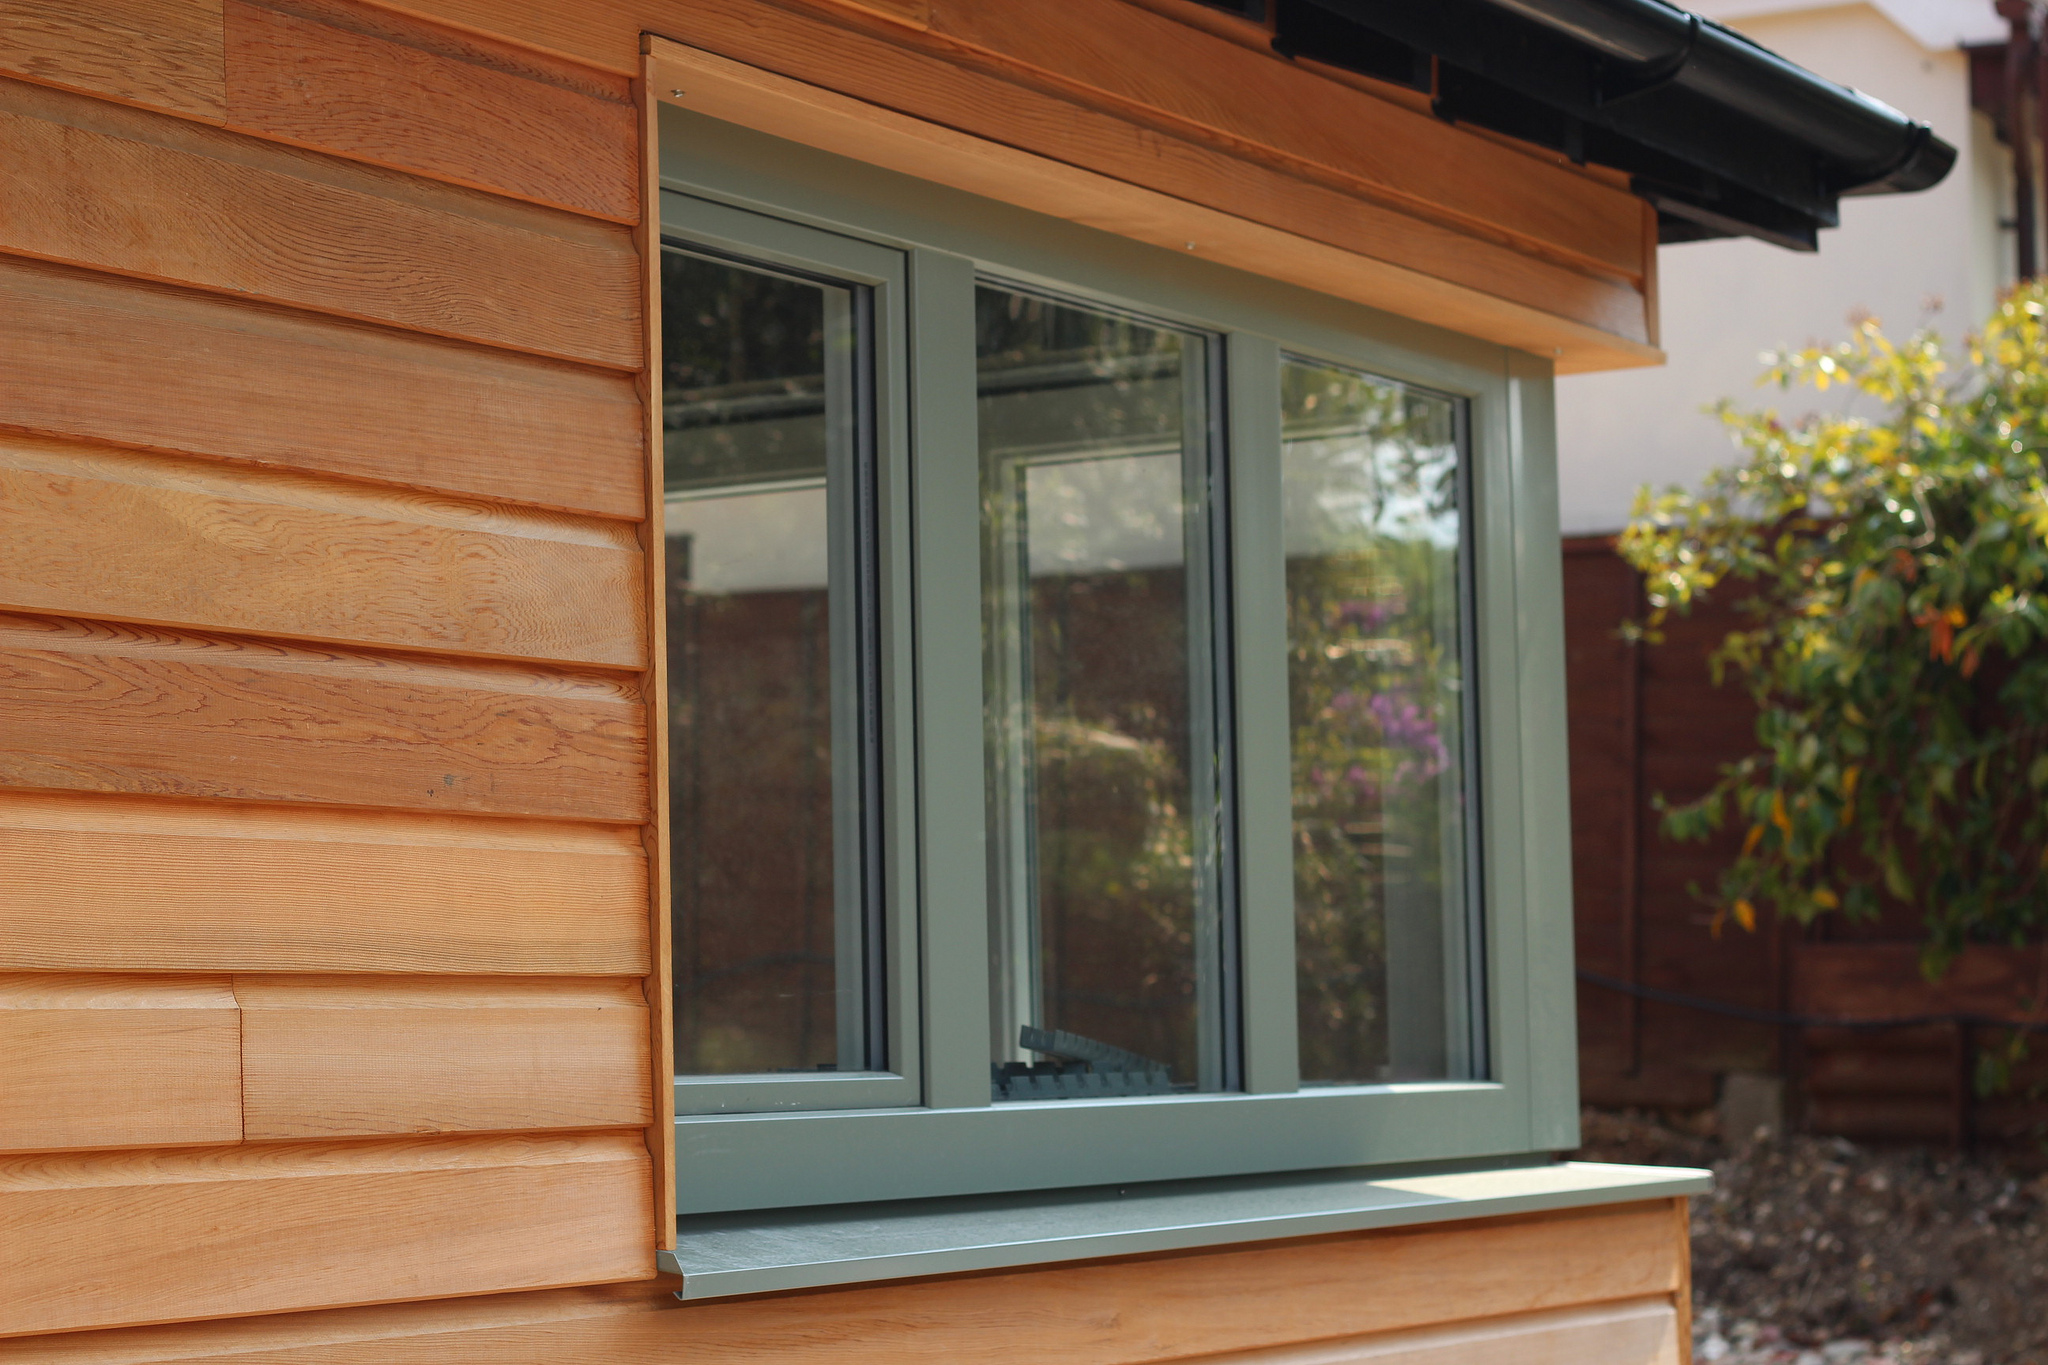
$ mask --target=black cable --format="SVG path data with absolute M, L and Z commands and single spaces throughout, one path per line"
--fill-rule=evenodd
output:
M 2035 1034 L 2048 1034 L 2048 1021 L 2015 1021 L 1988 1015 L 1959 1012 L 1858 1019 L 1821 1017 L 1750 1008 L 1651 986 L 1631 983 L 1581 968 L 1577 972 L 1578 980 L 1615 992 L 1657 1002 L 1762 1024 L 1806 1028 L 1830 1028 L 1854 1031 L 1879 1031 L 1944 1024 L 1973 1027 L 2014 1029 Z

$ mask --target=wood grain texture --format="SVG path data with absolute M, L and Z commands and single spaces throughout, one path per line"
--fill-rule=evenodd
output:
M 630 224 L 639 218 L 636 122 L 628 83 L 615 76 L 381 10 L 332 0 L 282 0 L 275 4 L 226 0 L 228 126 L 268 138 Z
M 932 16 L 932 0 L 846 0 L 851 5 L 918 28 L 929 27 Z
M 674 1325 L 644 1286 L 621 1286 L 537 1293 L 448 1304 L 428 1341 L 410 1340 L 406 1328 L 428 1321 L 421 1309 L 409 1306 L 293 1316 L 319 1320 L 292 1336 L 292 1345 L 305 1354 L 286 1355 L 272 1344 L 285 1336 L 272 1319 L 223 1323 L 203 1329 L 220 1352 L 179 1351 L 169 1329 L 96 1333 L 97 1341 L 59 1338 L 21 1341 L 22 1359 L 36 1365 L 134 1365 L 228 1359 L 247 1365 L 284 1365 L 285 1361 L 394 1365 L 430 1359 L 421 1348 L 442 1350 L 448 1362 L 524 1362 L 539 1359 L 532 1348 L 546 1341 L 565 1354 L 621 1365 L 663 1361 L 654 1333 Z M 1192 1365 L 1529 1365 L 1681 1365 L 1673 1305 L 1662 1296 L 1603 1305 L 1508 1316 L 1452 1325 L 1201 1357 L 1175 1357 Z M 342 1321 L 376 1312 L 388 1334 L 382 1341 L 309 1340 L 315 1331 L 335 1334 Z M 979 1352 L 959 1357 L 963 1361 L 1013 1361 L 1015 1353 Z M 178 1354 L 141 1354 L 152 1336 Z
M 639 258 L 624 227 L 324 156 L 166 116 L 20 82 L 0 80 L 0 145 L 6 148 L 10 173 L 0 181 L 0 251 L 169 282 L 489 344 L 631 370 L 640 366 Z
M 241 1137 L 238 1008 L 227 977 L 202 977 L 0 973 L 0 1151 L 231 1142 Z
M 646 509 L 642 410 L 631 377 L 313 316 L 0 257 L 0 427 L 220 457 L 628 518 L 640 518 Z
M 0 0 L 0 72 L 90 93 L 99 97 L 160 108 L 195 119 L 218 123 L 224 116 L 224 47 L 221 0 L 71 0 L 57 5 L 45 0 Z
M 618 1127 L 646 1124 L 651 1112 L 649 1012 L 638 980 L 253 976 L 235 977 L 234 994 L 242 1009 L 244 1131 L 249 1140 L 440 1132 Z
M 638 689 L 604 678 L 392 655 L 356 654 L 130 626 L 0 614 L 0 786 L 32 789 L 119 792 L 638 822 L 647 817 L 646 735 Z
M 885 108 L 711 54 L 655 39 L 662 85 L 686 91 L 676 102 L 703 113 L 875 165 L 1399 314 L 1555 359 L 1560 372 L 1656 363 L 1662 355 L 1643 342 L 1642 300 L 1633 287 L 1516 258 L 1479 288 L 1382 255 L 1319 239 L 1287 213 L 1288 229 L 1210 207 L 1208 198 L 1182 198 Z M 1427 236 L 1407 221 L 1384 224 L 1376 242 L 1416 245 L 1462 270 L 1495 248 L 1428 247 Z M 1369 213 L 1332 192 L 1306 185 L 1303 193 L 1325 197 L 1334 236 L 1357 233 Z M 1514 280 L 1550 270 L 1536 303 L 1517 299 Z
M 1668 1295 L 1597 1306 L 1508 1315 L 1481 1321 L 1188 1358 L 1188 1365 L 1397 1365 L 1682 1365 L 1675 1310 Z
M 743 1365 L 816 1361 L 847 1365 L 1018 1361 L 1021 1342 L 1030 1359 L 1074 1365 L 1135 1365 L 1524 1314 L 1547 1326 L 1578 1305 L 1669 1301 L 1674 1248 L 1665 1202 L 1449 1225 L 1267 1246 L 694 1305 L 678 1304 L 660 1284 L 372 1308 L 8 1343 L 22 1365 L 178 1365 L 218 1358 L 254 1365 L 553 1365 L 566 1360 L 602 1360 L 608 1365 L 669 1365 L 683 1349 L 692 1365 Z
M 672 1340 L 664 1355 L 657 1336 L 623 1320 L 657 1314 L 659 1327 L 675 1323 L 672 1279 L 648 1283 L 623 1283 L 255 1316 L 157 1326 L 13 1338 L 0 1348 L 11 1365 L 186 1365 L 227 1360 L 239 1365 L 308 1365 L 331 1361 L 359 1365 L 577 1365 L 676 1361 Z
M 639 542 L 629 526 L 429 494 L 380 490 L 333 480 L 0 433 L 0 600 L 0 608 L 474 655 L 633 667 L 646 662 L 646 613 Z
M 1085 1264 L 921 1284 L 888 1285 L 754 1301 L 701 1304 L 680 1328 L 699 1346 L 693 1365 L 812 1359 L 866 1365 L 1001 1359 L 1025 1341 L 1038 1359 L 1124 1365 L 1373 1333 L 1673 1292 L 1678 1257 L 1667 1200 L 1576 1212 L 1449 1224 L 1105 1264 Z
M 405 11 L 474 32 L 494 35 L 630 78 L 638 71 L 641 55 L 641 32 L 671 35 L 686 29 L 690 0 L 581 0 L 573 9 L 551 0 L 408 0 Z
M 37 1250 L 0 1261 L 0 1333 L 26 1333 L 641 1278 L 653 1270 L 644 1214 L 648 1159 L 640 1133 L 549 1137 L 486 1137 L 234 1146 L 104 1154 L 71 1153 L 0 1158 L 0 1243 Z
M 1024 184 L 1030 203 L 1003 189 L 1020 175 L 983 155 L 986 183 L 946 182 L 1047 212 L 1066 199 L 1079 209 L 1062 215 L 1179 250 L 1189 239 L 1214 259 L 1556 358 L 1563 372 L 1657 363 L 1644 312 L 1635 211 L 1618 188 L 1531 150 L 1464 130 L 1423 129 L 1427 115 L 1305 70 L 1278 74 L 1275 59 L 1184 25 L 1141 46 L 1097 40 L 1096 25 L 1055 24 L 1058 41 L 1012 54 L 885 21 L 858 6 L 799 0 L 772 7 L 757 0 L 591 0 L 572 20 L 542 0 L 415 0 L 413 7 L 624 71 L 634 59 L 627 35 L 646 31 L 924 121 L 985 138 L 1174 201 L 1111 214 L 1069 185 Z M 873 134 L 856 113 L 844 107 L 815 111 L 822 137 L 808 135 L 774 101 L 761 108 L 733 102 L 720 115 L 856 157 Z M 958 19 L 934 18 L 998 43 L 1014 7 L 969 0 Z M 1329 132 L 1292 121 L 1297 95 L 1310 110 L 1334 104 L 1343 112 L 1330 126 L 1375 152 L 1345 154 Z M 1229 67 L 1229 81 L 1188 79 L 1186 46 L 1219 43 L 1238 56 L 1201 51 L 1203 68 Z M 1246 99 L 1184 91 L 1176 102 L 1150 103 L 1172 86 L 1243 88 Z M 1440 136 L 1454 152 L 1404 161 L 1404 142 L 1433 147 Z M 1377 178 L 1418 176 L 1445 161 L 1438 178 L 1390 186 Z M 697 108 L 693 79 L 663 81 Z M 929 176 L 930 165 L 913 159 L 891 168 Z M 1163 16 L 1135 14 L 1118 25 L 1151 25 Z M 1272 99 L 1275 81 L 1287 86 L 1288 100 Z
M 1504 146 L 1432 117 L 1314 74 L 1304 67 L 1116 0 L 956 0 L 935 13 L 931 29 L 996 70 L 1009 69 L 1134 120 L 1181 132 L 1311 179 L 1321 179 L 1429 220 L 1633 278 L 1644 270 L 1640 199 L 1570 168 L 1563 158 Z
M 1670 1201 L 1675 1236 L 1679 1244 L 1679 1266 L 1678 1283 L 1672 1295 L 1677 1319 L 1677 1338 L 1681 1345 L 1680 1365 L 1690 1365 L 1690 1347 L 1693 1323 L 1692 1312 L 1693 1284 L 1690 1236 L 1690 1199 L 1676 1198 Z
M 427 814 L 400 815 L 184 802 L 148 798 L 0 792 L 0 970 L 637 975 L 648 972 L 646 858 L 636 829 Z
M 706 0 L 693 12 L 694 45 L 714 56 L 981 141 L 984 163 L 998 147 L 1192 206 L 1471 289 L 1641 343 L 1647 336 L 1635 279 L 1542 260 L 1498 231 L 1476 234 L 1360 194 L 1311 180 L 1178 133 L 1147 127 L 1125 116 L 904 46 L 891 39 L 791 15 L 769 26 L 750 13 L 753 0 Z M 896 120 L 859 117 L 843 106 L 801 140 L 864 161 L 863 140 Z M 1015 168 L 990 165 L 965 170 L 981 184 L 963 185 L 936 158 L 919 167 L 890 166 L 981 193 L 1008 180 Z M 704 84 L 701 63 L 696 78 L 677 79 L 678 103 L 722 118 L 744 108 L 748 126 L 763 127 L 758 105 L 722 111 Z M 1214 257 L 1217 227 L 1184 229 L 1172 248 Z M 1626 196 L 1616 196 L 1630 252 L 1638 246 L 1639 210 Z M 1225 262 L 1272 274 L 1263 257 L 1232 256 Z M 785 123 L 803 96 L 786 88 L 779 91 Z M 1022 206 L 1075 219 L 1054 199 Z M 992 196 L 1020 204 L 1015 191 Z M 947 139 L 926 137 L 927 146 L 942 146 Z
M 649 1057 L 653 1104 L 647 1136 L 655 1165 L 650 1213 L 658 1249 L 673 1249 L 678 1234 L 674 1129 L 674 1061 L 670 802 L 656 799 L 643 834 L 648 856 L 648 907 L 652 970 L 643 983 L 651 1038 Z M 657 517 L 641 524 L 649 664 L 642 680 L 650 734 L 669 735 L 666 534 Z M 664 498 L 664 411 L 659 387 L 665 374 L 661 341 L 660 272 L 648 271 L 643 312 L 648 328 L 643 342 L 647 363 L 639 378 L 645 415 L 643 460 L 649 506 L 660 506 Z M 640 193 L 644 196 L 637 243 L 645 260 L 660 257 L 660 181 L 658 131 L 660 107 L 653 88 L 654 61 L 646 57 L 634 90 L 638 120 Z M 650 791 L 670 792 L 669 745 L 657 742 L 650 748 Z

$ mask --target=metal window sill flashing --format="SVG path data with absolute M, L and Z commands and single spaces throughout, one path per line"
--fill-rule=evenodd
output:
M 903 1201 L 681 1218 L 678 1249 L 659 1253 L 660 1269 L 683 1278 L 679 1299 L 692 1300 L 1023 1266 L 1599 1205 L 1704 1193 L 1711 1187 L 1711 1173 L 1698 1169 L 1562 1162 L 1493 1167 L 1369 1173 L 1351 1170 L 1093 1187 L 1077 1190 Z

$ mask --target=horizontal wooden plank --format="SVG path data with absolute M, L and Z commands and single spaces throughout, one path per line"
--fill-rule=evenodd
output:
M 638 1131 L 553 1137 L 483 1137 L 240 1146 L 99 1154 L 71 1153 L 0 1158 L 0 1243 L 36 1251 L 0 1260 L 0 1333 L 28 1333 L 649 1277 L 653 1266 L 647 1223 L 648 1155 Z
M 633 370 L 641 360 L 639 258 L 628 228 L 334 158 L 54 89 L 0 79 L 0 147 L 6 148 L 10 174 L 0 181 L 0 251 L 191 286 L 510 348 Z
M 1803 1084 L 1809 1096 L 1881 1097 L 1930 1096 L 1951 1110 L 1958 1086 L 1967 1083 L 1951 1030 L 1948 1037 L 1938 1039 L 1934 1047 L 1912 1052 L 1890 1048 L 1865 1050 L 1853 1047 L 1827 1050 L 1811 1049 L 1807 1054 Z
M 222 0 L 71 0 L 57 5 L 44 0 L 0 0 L 0 72 L 91 93 L 99 97 L 162 108 L 192 118 L 218 123 L 225 113 Z
M 1811 1133 L 1880 1141 L 1888 1144 L 1921 1143 L 1957 1146 L 1964 1135 L 1959 1125 L 1960 1111 L 1953 1098 L 1942 1099 L 1883 1096 L 1855 1097 L 1812 1096 L 1803 1105 L 1802 1127 Z
M 676 102 L 692 110 L 889 169 L 1543 355 L 1570 370 L 1655 363 L 1662 355 L 1646 345 L 1642 299 L 1632 286 L 1534 262 L 1501 248 L 1465 245 L 1395 214 L 1371 226 L 1378 209 L 1301 181 L 1281 196 L 1303 210 L 1275 212 L 1277 184 L 1249 196 L 1265 206 L 1255 218 L 1217 208 L 1224 188 L 1271 176 L 1243 161 L 1192 174 L 1182 197 L 921 119 L 706 52 L 655 39 L 659 84 L 686 92 Z M 947 81 L 976 92 L 964 73 L 933 63 Z M 1173 154 L 1133 149 L 1133 155 L 1165 165 L 1177 164 Z M 1112 136 L 1132 133 L 1128 125 L 1110 124 Z M 1432 273 L 1441 269 L 1470 279 L 1470 283 Z
M 398 1133 L 617 1127 L 647 1123 L 651 1115 L 649 1014 L 639 980 L 238 976 L 233 991 L 242 1008 L 245 1131 L 250 1140 Z
M 2048 1017 L 2048 944 L 2030 949 L 1975 944 L 1959 953 L 1940 979 L 1930 983 L 1921 969 L 1919 945 L 1909 942 L 1887 943 L 1822 943 L 1797 945 L 1793 957 L 1793 997 L 1799 1011 L 1833 1017 L 1863 1018 L 1966 1012 L 2011 1019 Z
M 248 1365 L 406 1365 L 427 1360 L 512 1365 L 541 1360 L 547 1348 L 617 1365 L 653 1365 L 662 1360 L 659 1333 L 680 1326 L 657 1300 L 659 1289 L 624 1285 L 487 1298 L 432 1306 L 408 1305 L 291 1316 L 306 1321 L 245 1320 L 178 1329 L 146 1329 L 21 1341 L 22 1360 L 38 1365 L 168 1365 L 227 1358 Z M 1678 1315 L 1668 1296 L 1403 1331 L 1220 1355 L 1175 1358 L 1196 1365 L 1336 1365 L 1354 1361 L 1382 1365 L 1680 1365 Z M 777 1356 L 718 1354 L 720 1360 L 768 1361 Z M 151 1340 L 165 1343 L 174 1354 L 143 1354 Z M 997 1353 L 978 1353 L 957 1359 L 991 1361 L 1009 1358 Z M 1062 1357 L 1086 1365 L 1099 1356 Z M 384 1332 L 370 1340 L 372 1319 Z M 183 1334 L 188 1350 L 171 1345 Z
M 677 1304 L 662 1285 L 515 1295 L 435 1304 L 399 1305 L 8 1343 L 23 1365 L 187 1365 L 221 1356 L 249 1365 L 554 1365 L 573 1357 L 637 1365 L 671 1361 L 682 1342 L 693 1365 L 754 1365 L 788 1361 L 862 1365 L 1013 1361 L 1027 1342 L 1030 1359 L 1077 1365 L 1130 1365 L 1413 1329 L 1526 1314 L 1525 1326 L 1553 1326 L 1600 1316 L 1569 1311 L 1579 1305 L 1603 1305 L 1616 1316 L 1654 1316 L 1678 1285 L 1679 1224 L 1668 1201 L 1610 1209 L 1476 1222 L 1230 1250 L 717 1303 Z M 1606 1365 L 1597 1357 L 1578 1357 L 1568 1365 Z
M 643 1314 L 659 1316 L 657 1327 L 674 1325 L 673 1280 L 622 1283 L 233 1318 L 168 1325 L 13 1338 L 5 1343 L 6 1359 L 32 1365 L 189 1365 L 226 1360 L 238 1365 L 313 1365 L 314 1361 L 360 1365 L 562 1365 L 573 1359 L 600 1365 L 665 1365 L 674 1358 L 673 1344 L 620 1322 Z
M 1318 75 L 1306 67 L 1117 0 L 956 0 L 934 14 L 931 31 L 981 55 L 1142 123 L 1161 123 L 1306 177 L 1326 179 L 1422 217 L 1635 277 L 1644 271 L 1639 199 L 1567 165 L 1561 156 L 1509 147 L 1423 113 Z
M 932 16 L 932 0 L 844 0 L 857 8 L 875 13 L 897 21 L 921 28 L 928 26 Z
M 1123 1365 L 1376 1332 L 1672 1292 L 1677 1287 L 1681 1246 L 1668 1200 L 1577 1213 L 1451 1224 L 1120 1263 L 1112 1268 L 1088 1265 L 950 1281 L 782 1297 L 771 1317 L 758 1304 L 706 1302 L 685 1323 L 704 1365 L 770 1358 L 760 1345 L 769 1339 L 795 1357 L 852 1364 L 998 1359 L 1026 1340 L 1040 1358 Z
M 1146 126 L 1197 130 L 1222 144 L 1337 174 L 1415 203 L 1552 244 L 1635 275 L 1656 265 L 1641 257 L 1639 211 L 1609 172 L 1572 166 L 1540 146 L 1504 144 L 1482 133 L 1438 123 L 1416 108 L 1362 91 L 1345 76 L 1332 80 L 1305 63 L 1277 60 L 1257 27 L 1205 9 L 1197 0 L 1178 6 L 1143 6 L 1120 0 L 957 0 L 935 11 L 927 5 L 899 15 L 931 33 L 875 28 L 896 43 L 994 74 L 1018 75 Z M 548 0 L 413 0 L 409 7 L 627 73 L 635 68 L 635 36 L 646 32 L 746 60 L 749 53 L 722 43 L 738 28 L 762 46 L 819 30 L 819 20 L 858 23 L 852 12 L 886 8 L 856 0 L 691 0 L 587 0 L 570 13 Z M 865 43 L 854 38 L 841 44 L 840 75 L 818 83 L 918 114 L 894 97 L 887 77 L 857 61 Z M 1004 138 L 973 120 L 956 126 Z M 1177 8 L 1170 19 L 1146 8 Z M 986 121 L 1002 125 L 991 107 Z
M 226 1 L 224 17 L 228 56 L 228 127 L 301 146 L 627 223 L 639 218 L 637 125 L 629 84 L 624 78 L 367 6 L 331 0 Z
M 0 406 L 0 427 L 227 458 L 628 518 L 645 514 L 645 461 L 641 406 L 628 376 L 0 257 Z
M 496 35 L 630 78 L 640 70 L 641 61 L 640 32 L 669 33 L 684 27 L 692 0 L 582 0 L 573 8 L 564 7 L 556 0 L 411 0 L 404 9 L 477 32 Z
M 1413 208 L 1301 177 L 1269 164 L 983 71 L 882 38 L 791 15 L 772 25 L 762 24 L 752 0 L 711 0 L 693 10 L 694 49 L 784 81 L 780 85 L 712 65 L 717 76 L 746 82 L 750 99 L 707 81 L 707 63 L 665 44 L 655 54 L 680 70 L 663 84 L 686 91 L 676 103 L 835 152 L 1163 245 L 1158 231 L 1139 232 L 1091 220 L 1101 210 L 1079 206 L 1077 184 L 1049 196 L 1052 174 L 1070 183 L 1077 172 L 1297 238 L 1546 313 L 1641 344 L 1648 338 L 1637 280 L 1543 260 L 1496 228 L 1480 233 L 1412 213 Z M 1231 250 L 1222 224 L 1182 214 L 1171 247 L 1262 274 L 1274 273 L 1267 256 Z M 959 166 L 946 154 L 951 138 L 926 134 L 914 164 L 897 164 L 888 140 L 907 115 L 938 132 L 981 139 L 975 155 L 984 165 Z M 1046 163 L 1040 176 L 1019 180 L 1020 153 Z M 792 81 L 840 97 L 823 103 L 789 86 Z M 1633 202 L 1622 201 L 1632 240 L 1641 223 Z M 865 116 L 849 100 L 878 111 Z
M 1163 102 L 1160 88 L 1210 89 L 1215 83 L 1188 78 L 1183 44 L 1221 41 L 1187 27 L 1177 42 L 1102 43 L 1110 58 L 1048 55 L 1043 45 L 1018 54 L 852 18 L 849 7 L 799 0 L 775 8 L 750 0 L 703 0 L 683 8 L 665 0 L 597 0 L 570 21 L 534 1 L 419 0 L 413 7 L 626 70 L 626 35 L 646 31 L 896 112 L 1012 147 L 1184 203 L 1191 211 L 1137 232 L 1085 202 L 1064 215 L 1179 250 L 1190 240 L 1214 260 L 1340 294 L 1556 358 L 1567 371 L 1656 362 L 1645 295 L 1655 262 L 1643 256 L 1640 209 L 1612 184 L 1466 130 L 1419 129 L 1425 116 L 1333 82 L 1240 50 L 1240 60 L 1267 64 L 1221 84 L 1234 94 L 1191 93 Z M 795 128 L 791 110 L 702 104 L 701 72 L 659 82 L 693 107 L 858 158 L 875 127 L 847 126 L 829 144 Z M 1268 84 L 1317 81 L 1313 112 L 1335 101 L 1346 108 L 1310 145 L 1284 112 L 1257 126 L 1276 101 Z M 986 184 L 960 186 L 1044 211 L 1060 198 L 1011 167 L 989 165 Z M 1349 277 L 1368 272 L 1301 250 L 1303 240 L 1452 286 L 1448 294 L 1384 275 L 1363 291 Z M 1223 217 L 1238 217 L 1297 239 L 1237 242 Z M 994 44 L 1002 35 L 980 32 L 981 8 L 972 4 L 956 21 L 941 15 L 935 29 L 954 21 Z M 1085 47 L 1094 29 L 1063 19 L 1058 46 Z M 1561 325 L 1546 334 L 1514 308 L 1558 316 Z M 855 116 L 841 109 L 816 114 L 820 125 L 858 125 Z M 1457 290 L 1500 299 L 1505 310 L 1474 308 Z M 1428 184 L 1384 185 L 1417 173 L 1419 167 L 1439 169 Z M 882 163 L 930 179 L 931 165 Z M 1341 152 L 1342 139 L 1353 137 L 1374 153 Z M 1564 266 L 1569 259 L 1596 264 L 1590 276 Z M 1107 64 L 1127 70 L 1120 82 L 1095 69 Z M 1437 138 L 1470 151 L 1440 155 Z M 1411 137 L 1387 121 L 1418 120 Z M 1011 10 L 989 5 L 996 30 Z M 1358 192 L 1339 193 L 1333 175 Z M 1499 190 L 1464 188 L 1492 180 Z M 1418 162 L 1402 161 L 1412 143 Z
M 242 1135 L 237 1005 L 227 977 L 206 977 L 0 973 L 0 1151 L 234 1142 Z
M 647 804 L 645 710 L 630 683 L 502 665 L 440 663 L 417 657 L 358 654 L 114 624 L 0 614 L 0 787 L 119 792 L 629 821 L 645 819 Z
M 1682 1365 L 1680 1318 L 1670 1295 L 1595 1306 L 1512 1314 L 1482 1320 L 1317 1342 L 1309 1346 L 1290 1345 L 1199 1357 L 1188 1365 Z
M 0 970 L 639 974 L 649 971 L 646 856 L 636 829 L 455 816 L 237 806 L 146 798 L 0 792 Z
M 0 433 L 0 594 L 0 608 L 466 654 L 632 667 L 645 663 L 644 576 L 637 538 L 631 526 L 413 492 L 383 490 L 316 477 Z

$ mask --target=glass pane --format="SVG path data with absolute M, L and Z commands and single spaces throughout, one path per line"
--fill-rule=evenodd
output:
M 1457 1077 L 1471 1066 L 1463 973 L 1468 959 L 1467 708 L 1461 593 L 1463 528 L 1458 411 L 1453 401 L 1338 368 L 1288 360 L 1283 366 L 1283 486 L 1292 741 L 1294 858 L 1301 1075 L 1305 1084 Z
M 676 1070 L 683 1074 L 714 1074 L 866 1069 L 878 1041 L 863 1023 L 870 846 L 862 825 L 870 810 L 862 699 L 868 691 L 860 518 L 866 469 L 863 293 L 670 249 L 663 254 L 663 389 Z
M 979 433 L 982 463 L 988 768 L 990 788 L 994 1095 L 999 1099 L 1064 1098 L 1222 1087 L 1225 1080 L 1218 748 L 1209 579 L 1207 344 L 1202 337 L 996 287 L 978 290 Z

